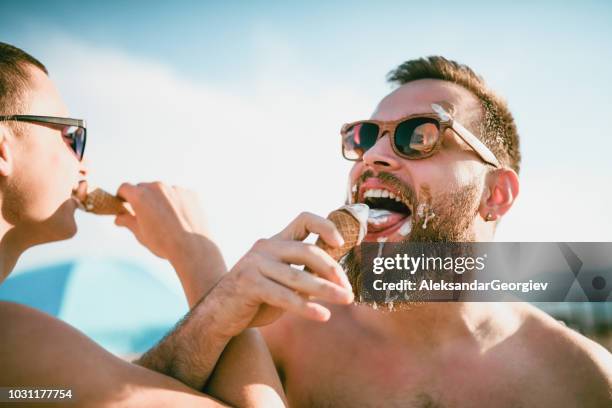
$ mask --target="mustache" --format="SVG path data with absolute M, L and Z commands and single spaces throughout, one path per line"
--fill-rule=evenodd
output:
M 415 191 L 412 186 L 402 181 L 397 177 L 390 173 L 386 172 L 379 172 L 376 174 L 371 170 L 366 170 L 357 178 L 357 192 L 359 188 L 367 179 L 375 177 L 378 178 L 391 187 L 399 192 L 403 201 L 411 203 L 413 207 L 413 210 L 417 202 L 417 196 Z

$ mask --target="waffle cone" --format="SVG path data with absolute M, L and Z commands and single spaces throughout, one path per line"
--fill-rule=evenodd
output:
M 89 212 L 100 215 L 117 215 L 127 212 L 124 201 L 117 197 L 99 188 L 96 188 L 88 193 L 84 203 L 86 211 Z
M 329 246 L 320 238 L 316 241 L 315 245 L 323 249 L 337 261 L 345 255 L 354 247 L 359 243 L 360 235 L 360 223 L 358 219 L 353 216 L 350 212 L 344 209 L 339 209 L 330 213 L 327 218 L 334 223 L 342 236 L 344 240 L 344 245 L 338 248 L 334 248 Z

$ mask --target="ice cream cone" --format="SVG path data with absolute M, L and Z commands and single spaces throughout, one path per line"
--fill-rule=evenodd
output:
M 367 231 L 367 221 L 369 209 L 365 204 L 353 204 L 344 206 L 330 213 L 327 218 L 334 223 L 344 239 L 344 245 L 338 248 L 333 248 L 328 245 L 320 238 L 314 244 L 323 249 L 337 261 L 345 255 L 354 247 L 359 244 L 364 237 Z
M 83 203 L 86 211 L 89 212 L 100 215 L 117 215 L 128 212 L 125 201 L 99 188 L 96 188 L 88 193 Z

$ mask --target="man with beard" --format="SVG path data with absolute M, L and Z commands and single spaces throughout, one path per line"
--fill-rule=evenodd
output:
M 305 212 L 275 238 L 259 240 L 204 300 L 212 307 L 218 303 L 218 319 L 229 322 L 225 335 L 231 336 L 247 326 L 275 322 L 262 328 L 291 406 L 514 407 L 612 407 L 612 356 L 603 348 L 526 303 L 423 303 L 391 312 L 358 303 L 352 306 L 331 305 L 303 295 L 307 288 L 332 289 L 291 266 L 307 254 L 325 259 L 315 246 L 299 242 L 316 228 L 334 242 L 328 220 Z M 389 74 L 390 81 L 400 86 L 380 101 L 371 119 L 346 125 L 342 131 L 344 157 L 356 161 L 350 173 L 350 201 L 369 204 L 371 211 L 366 242 L 387 242 L 492 241 L 497 223 L 512 206 L 519 192 L 519 140 L 514 120 L 506 104 L 468 67 L 438 56 L 408 61 Z M 358 296 L 359 271 L 347 261 L 348 275 Z M 294 311 L 279 318 L 282 309 Z M 452 125 L 446 120 L 449 113 L 455 120 Z M 331 272 L 338 267 L 329 262 Z

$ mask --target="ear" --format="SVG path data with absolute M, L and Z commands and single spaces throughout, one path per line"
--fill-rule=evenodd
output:
M 0 177 L 6 177 L 12 174 L 14 163 L 11 151 L 6 135 L 6 130 L 0 127 Z
M 486 186 L 479 209 L 480 216 L 486 221 L 495 221 L 502 217 L 512 206 L 519 192 L 519 181 L 518 176 L 514 170 L 505 168 L 503 169 L 497 169 L 488 173 L 485 179 Z

